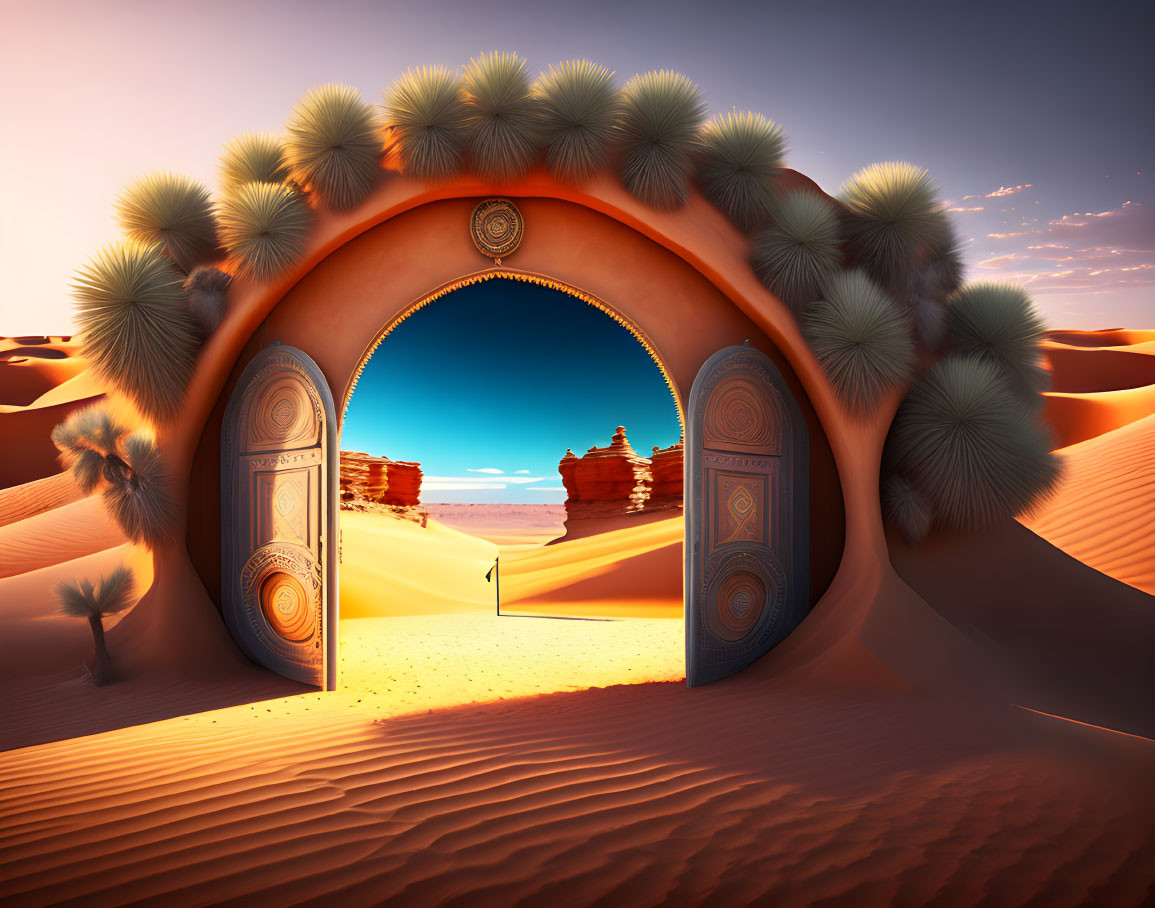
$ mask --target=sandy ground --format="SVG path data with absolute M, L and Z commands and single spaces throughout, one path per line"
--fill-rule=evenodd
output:
M 654 616 L 680 614 L 681 536 L 676 516 L 556 539 L 556 516 L 445 509 L 425 527 L 375 514 L 342 514 L 342 690 L 319 694 L 255 668 L 233 648 L 192 568 L 153 579 L 149 555 L 125 543 L 96 506 L 34 455 L 41 423 L 100 392 L 83 370 L 21 405 L 40 385 L 10 372 L 0 423 L 27 476 L 0 491 L 0 904 L 188 904 L 743 904 L 1142 905 L 1155 895 L 1155 706 L 1155 620 L 1149 531 L 1155 474 L 1147 360 L 1155 361 L 1155 332 L 1058 332 L 1048 342 L 1057 382 L 1048 404 L 1068 467 L 1056 497 L 1037 515 L 965 537 L 942 534 L 912 550 L 890 540 L 897 577 L 880 580 L 871 598 L 832 613 L 819 607 L 775 653 L 733 678 L 696 690 L 683 687 L 681 621 Z M 51 589 L 59 579 L 100 572 L 123 560 L 136 567 L 146 597 L 108 632 L 119 681 L 97 690 L 81 665 L 90 644 L 84 624 L 56 615 Z M 485 571 L 500 552 L 504 601 L 589 618 L 600 608 L 624 621 L 497 617 Z

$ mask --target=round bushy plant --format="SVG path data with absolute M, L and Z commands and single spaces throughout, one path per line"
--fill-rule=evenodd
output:
M 227 302 L 227 292 L 232 280 L 231 275 L 217 268 L 210 266 L 198 266 L 189 275 L 183 284 L 189 313 L 200 330 L 202 338 L 206 339 L 214 333 L 223 318 Z
M 469 138 L 468 151 L 474 171 L 484 180 L 495 182 L 509 181 L 523 175 L 533 166 L 539 149 L 540 133 L 537 103 L 531 92 L 525 61 L 515 54 L 494 52 L 472 59 L 465 71 L 465 97 Z
M 938 362 L 913 384 L 896 416 L 888 438 L 887 461 L 926 496 L 938 520 L 948 527 L 972 529 L 988 525 L 1001 517 L 1024 513 L 1040 503 L 1052 490 L 1059 476 L 1059 461 L 1051 452 L 1050 438 L 1038 422 L 1028 416 L 1008 388 L 1000 370 L 993 363 L 974 356 L 950 356 Z
M 682 74 L 663 70 L 635 76 L 623 88 L 621 94 L 623 108 L 621 126 L 624 148 L 622 179 L 627 190 L 646 204 L 659 209 L 673 209 L 685 204 L 689 179 L 693 171 L 693 156 L 700 147 L 699 132 L 705 115 L 706 105 L 697 86 Z
M 1032 398 L 1047 387 L 1048 374 L 1042 367 L 1042 354 L 1039 346 L 1045 327 L 1035 310 L 1029 296 L 1023 288 L 1007 283 L 977 282 L 966 285 L 953 298 L 947 314 L 947 329 L 951 351 L 960 355 L 977 357 L 991 363 L 1000 371 L 1012 392 L 1024 399 Z
M 225 145 L 221 156 L 219 168 L 221 191 L 227 194 L 250 182 L 264 182 L 275 183 L 287 180 L 290 172 L 286 157 L 286 150 L 281 140 L 268 134 L 256 133 L 246 133 L 235 138 Z
M 823 299 L 806 307 L 803 313 L 802 330 L 811 350 L 823 367 L 841 401 L 850 410 L 865 413 L 873 409 L 888 390 L 906 381 L 911 374 L 914 363 L 914 352 L 907 324 L 891 298 L 860 271 L 856 269 L 834 275 L 825 283 Z
M 924 170 L 903 161 L 873 164 L 852 176 L 842 188 L 839 197 L 846 207 L 845 230 L 848 247 L 857 265 L 865 269 L 872 279 L 901 301 L 905 295 L 910 276 L 917 266 L 942 240 L 942 221 L 937 188 Z
M 83 352 L 99 376 L 127 395 L 145 416 L 161 422 L 176 416 L 194 367 L 199 338 L 198 330 L 187 310 L 179 274 L 161 246 L 128 239 L 99 250 L 88 264 L 78 271 L 72 288 L 77 304 L 77 321 L 83 340 Z
M 752 250 L 753 267 L 762 283 L 781 300 L 797 312 L 803 306 L 820 298 L 823 284 L 837 272 L 842 260 L 840 223 L 837 213 L 828 200 L 813 192 L 805 190 L 794 190 L 784 194 L 771 205 L 772 225 L 755 237 Z
M 542 75 L 534 87 L 534 95 L 538 99 L 542 143 L 546 149 L 546 165 L 558 179 L 576 182 L 587 178 L 607 163 L 609 148 L 615 137 L 620 107 L 620 102 L 613 83 L 613 74 L 604 67 L 586 60 L 565 62 Z
M 181 269 L 187 272 L 196 265 L 212 258 L 218 253 L 217 232 L 209 192 L 200 182 L 184 176 L 163 172 L 144 174 L 123 190 L 115 202 L 118 223 L 131 238 L 146 244 L 158 244 L 165 249 Z
M 287 124 L 286 157 L 293 181 L 312 190 L 331 210 L 345 210 L 356 206 L 369 194 L 381 174 L 380 161 L 382 148 L 372 109 L 362 99 L 356 89 L 347 86 L 328 84 L 311 90 L 296 105 Z
M 905 543 L 912 546 L 923 540 L 933 527 L 934 517 L 930 503 L 925 496 L 919 491 L 903 476 L 892 475 L 883 483 L 881 501 L 884 515 L 898 530 Z
M 258 281 L 267 281 L 279 275 L 298 261 L 303 254 L 313 219 L 312 212 L 303 196 L 295 189 L 282 183 L 248 183 L 222 201 L 220 212 L 222 240 L 231 257 L 237 261 L 239 273 Z
M 400 158 L 401 170 L 405 175 L 420 179 L 445 179 L 457 173 L 462 167 L 467 136 L 468 111 L 465 100 L 463 80 L 456 74 L 441 66 L 408 71 L 395 81 L 385 96 L 385 124 L 390 129 Z
M 786 138 L 779 126 L 760 114 L 733 112 L 713 119 L 701 132 L 701 160 L 698 172 L 698 180 L 704 195 L 721 211 L 743 230 L 749 230 L 767 220 L 774 195 L 774 181 L 781 170 Z

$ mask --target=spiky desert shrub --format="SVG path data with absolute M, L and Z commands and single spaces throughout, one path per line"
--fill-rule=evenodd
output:
M 753 242 L 752 261 L 755 271 L 762 283 L 785 303 L 797 312 L 804 304 L 820 299 L 823 284 L 837 272 L 841 263 L 841 228 L 837 213 L 828 201 L 811 191 L 794 190 L 775 200 L 771 208 L 773 221 L 770 227 L 758 234 Z
M 227 292 L 232 280 L 231 275 L 217 268 L 210 266 L 198 266 L 190 274 L 181 287 L 185 292 L 188 311 L 201 333 L 202 339 L 206 339 L 214 333 L 223 318 L 227 303 Z
M 881 501 L 884 515 L 897 529 L 906 544 L 912 546 L 918 544 L 933 528 L 934 517 L 930 501 L 903 476 L 892 475 L 883 483 Z
M 839 397 L 847 408 L 862 413 L 873 409 L 886 391 L 908 379 L 914 365 L 914 353 L 907 324 L 891 298 L 861 272 L 856 269 L 834 275 L 825 283 L 823 299 L 806 307 L 803 314 L 802 329 L 807 342 L 826 372 Z
M 99 375 L 131 398 L 144 415 L 162 422 L 175 416 L 194 367 L 199 331 L 187 311 L 180 276 L 160 245 L 147 245 L 131 239 L 102 248 L 77 274 L 73 287 L 84 354 Z
M 111 663 L 104 637 L 103 618 L 107 615 L 115 614 L 125 610 L 132 604 L 133 575 L 131 569 L 122 564 L 117 567 L 107 576 L 102 576 L 97 584 L 86 578 L 76 581 L 63 581 L 55 588 L 61 604 L 61 612 L 67 616 L 82 618 L 88 620 L 94 643 L 94 661 L 91 671 L 94 682 L 99 686 L 108 683 L 112 677 Z
M 300 192 L 288 185 L 276 183 L 248 183 L 222 201 L 220 212 L 222 242 L 229 253 L 237 262 L 240 273 L 257 281 L 267 281 L 281 274 L 302 257 L 314 215 Z
M 525 61 L 515 54 L 494 52 L 472 59 L 465 71 L 465 98 L 468 116 L 468 152 L 474 170 L 482 179 L 498 182 L 514 179 L 522 175 L 532 167 L 539 149 L 540 137 L 537 103 L 531 92 Z
M 311 90 L 297 103 L 287 123 L 286 156 L 292 178 L 302 186 L 311 188 L 330 209 L 345 210 L 356 206 L 369 194 L 381 173 L 380 162 L 382 148 L 372 109 L 362 99 L 356 89 L 344 85 L 327 84 Z
M 196 265 L 212 258 L 218 253 L 216 226 L 209 192 L 201 182 L 184 176 L 163 172 L 144 174 L 124 189 L 114 202 L 118 222 L 130 237 L 146 244 L 159 244 L 169 253 L 180 268 L 186 272 Z
M 1059 476 L 1059 460 L 1052 454 L 1049 436 L 1038 422 L 1028 417 L 1005 383 L 1002 373 L 994 364 L 974 356 L 950 356 L 938 362 L 913 384 L 894 421 L 887 441 L 887 460 L 928 498 L 938 520 L 948 527 L 973 529 L 988 525 L 999 517 L 1025 513 L 1042 501 L 1052 490 Z
M 774 180 L 781 170 L 785 144 L 785 137 L 780 126 L 759 114 L 735 111 L 714 119 L 703 128 L 701 135 L 702 149 L 698 177 L 704 195 L 721 211 L 743 230 L 749 230 L 767 220 L 774 195 Z
M 467 112 L 462 78 L 443 67 L 412 69 L 396 80 L 385 96 L 385 122 L 392 128 L 401 163 L 402 173 L 415 178 L 438 179 L 449 178 L 462 168 L 467 134 Z
M 911 273 L 922 259 L 942 241 L 942 231 L 937 188 L 924 170 L 903 161 L 870 165 L 853 176 L 843 185 L 839 196 L 847 208 L 845 228 L 848 247 L 857 264 L 885 289 L 900 300 L 904 296 Z
M 958 354 L 978 357 L 993 364 L 1005 378 L 1011 391 L 1023 398 L 1030 398 L 1047 387 L 1047 372 L 1041 367 L 1042 355 L 1039 345 L 1045 327 L 1035 310 L 1029 296 L 1023 288 L 1007 283 L 977 282 L 965 286 L 952 298 L 947 317 L 950 350 Z
M 538 100 L 542 142 L 546 149 L 546 163 L 551 172 L 560 179 L 576 182 L 587 178 L 607 163 L 609 148 L 615 137 L 620 104 L 613 82 L 613 73 L 604 67 L 586 60 L 566 62 L 553 67 L 540 77 L 533 90 Z
M 279 138 L 263 133 L 246 133 L 235 138 L 226 144 L 221 156 L 219 169 L 221 189 L 227 194 L 250 182 L 282 182 L 289 178 L 289 171 L 284 144 Z
M 638 75 L 625 84 L 621 93 L 622 106 L 621 133 L 624 144 L 622 179 L 627 190 L 646 204 L 658 209 L 674 209 L 686 203 L 688 180 L 693 170 L 693 155 L 699 148 L 699 132 L 705 115 L 706 105 L 697 86 L 682 74 L 663 70 Z
M 141 431 L 131 432 L 102 406 L 98 405 L 76 412 L 53 430 L 52 440 L 60 451 L 62 460 L 84 492 L 89 493 L 100 489 L 105 506 L 122 531 L 132 540 L 154 548 L 171 534 L 174 523 L 175 506 L 166 489 L 166 472 L 154 439 L 149 433 Z

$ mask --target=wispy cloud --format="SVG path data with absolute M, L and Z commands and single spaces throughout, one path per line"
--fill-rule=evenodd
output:
M 1002 185 L 999 189 L 985 195 L 984 198 L 994 198 L 1007 196 L 1019 193 L 1027 189 L 1032 188 L 1033 184 L 1028 183 L 1010 187 Z
M 976 267 L 985 270 L 1003 270 L 1012 267 L 1013 263 L 1017 261 L 1030 258 L 1026 255 L 1017 253 L 1010 253 L 998 256 L 977 263 Z
M 1018 231 L 1020 232 L 997 233 L 989 233 L 985 236 L 989 238 L 998 239 L 1006 239 L 1024 236 L 1030 232 L 1028 231 Z
M 985 210 L 984 206 L 972 207 L 966 207 L 956 206 L 943 209 L 948 213 L 964 213 L 979 212 Z
M 564 486 L 534 486 L 526 490 L 529 491 L 546 491 L 550 492 L 561 491 L 566 491 Z
M 466 468 L 466 472 L 472 472 L 490 474 L 504 474 L 503 470 L 496 468 L 487 467 L 483 468 Z
M 516 476 L 499 475 L 491 478 L 481 477 L 471 477 L 437 476 L 427 475 L 422 478 L 422 491 L 485 490 L 505 490 L 511 485 L 523 485 L 541 481 L 546 477 Z M 488 473 L 490 470 L 473 470 L 467 467 L 467 471 Z
M 527 469 L 523 470 L 519 470 L 513 472 L 516 474 L 529 474 L 531 471 Z

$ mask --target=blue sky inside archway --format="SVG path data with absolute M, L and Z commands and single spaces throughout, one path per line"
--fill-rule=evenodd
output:
M 423 464 L 422 502 L 482 502 L 559 503 L 566 498 L 556 466 L 568 447 L 580 455 L 592 446 L 608 444 L 616 426 L 624 425 L 633 448 L 642 455 L 678 441 L 680 430 L 674 400 L 658 368 L 640 342 L 605 313 L 561 291 L 507 279 L 494 279 L 457 290 L 413 313 L 385 338 L 365 367 L 350 402 L 340 447 Z

